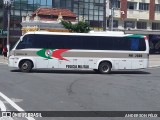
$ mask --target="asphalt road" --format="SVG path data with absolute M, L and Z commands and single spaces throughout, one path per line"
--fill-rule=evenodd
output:
M 160 111 L 160 68 L 152 68 L 144 70 L 138 71 L 125 71 L 121 72 L 119 71 L 115 71 L 108 75 L 97 74 L 92 71 L 67 71 L 57 70 L 51 71 L 45 70 L 33 71 L 30 73 L 22 73 L 17 70 L 10 71 L 7 65 L 0 64 L 0 92 L 9 98 L 21 108 L 26 111 Z M 113 120 L 117 118 L 49 118 L 52 120 L 101 120 Z M 0 99 L 4 104 L 7 110 L 12 110 L 17 111 L 17 107 L 13 106 L 14 105 L 9 103 L 0 95 Z M 124 118 L 119 118 L 116 120 L 125 120 Z M 47 118 L 43 119 L 40 120 L 47 120 Z M 126 120 L 133 120 L 131 118 Z

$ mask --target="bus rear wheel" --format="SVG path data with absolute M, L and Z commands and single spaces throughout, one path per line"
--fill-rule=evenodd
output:
M 100 64 L 98 69 L 101 74 L 109 74 L 111 71 L 111 64 L 107 62 L 104 62 L 100 63 Z
M 30 72 L 32 68 L 32 62 L 28 60 L 24 61 L 20 64 L 20 70 L 23 72 Z

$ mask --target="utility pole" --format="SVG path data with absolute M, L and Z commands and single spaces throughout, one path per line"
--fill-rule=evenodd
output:
M 115 1 L 114 0 L 110 0 L 110 7 L 111 11 L 110 20 L 109 19 L 110 23 L 110 30 L 113 31 L 113 27 L 114 15 L 114 5 L 113 5 Z
M 8 21 L 7 25 L 8 23 L 7 28 L 7 48 L 8 52 L 7 53 L 7 57 L 9 57 L 10 47 L 10 41 L 9 43 L 10 35 L 10 12 L 11 4 L 11 0 L 3 0 L 4 5 L 7 10 L 7 15 Z
M 113 26 L 114 14 L 114 9 L 112 5 L 111 12 L 111 31 L 113 31 Z
M 104 11 L 103 16 L 103 31 L 106 31 L 106 3 L 107 5 L 106 0 L 104 0 L 104 9 L 103 13 Z

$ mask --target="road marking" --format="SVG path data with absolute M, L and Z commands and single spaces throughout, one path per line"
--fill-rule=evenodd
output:
M 1 111 L 6 111 L 6 108 L 3 102 L 0 100 L 0 107 Z
M 15 120 L 10 117 L 3 117 L 1 118 L 0 119 L 1 120 Z
M 7 96 L 0 92 L 0 96 L 4 99 L 13 107 L 18 111 L 26 112 L 24 111 L 26 110 L 24 110 L 16 104 L 9 98 Z M 34 120 L 36 119 L 29 117 L 25 117 L 29 120 Z
M 22 102 L 24 100 L 22 99 L 10 98 L 14 103 Z M 4 103 L 9 103 L 6 101 L 1 101 Z
M 0 108 L 2 112 L 6 112 L 6 108 L 3 102 L 0 100 Z M 1 117 L 0 120 L 14 120 L 10 117 Z

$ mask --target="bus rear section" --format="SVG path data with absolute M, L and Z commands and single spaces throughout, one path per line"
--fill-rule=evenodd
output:
M 149 45 L 148 40 L 146 36 L 138 35 L 130 35 L 126 36 L 128 40 L 128 42 L 127 44 L 125 40 L 125 43 L 121 43 L 119 42 L 117 43 L 119 47 L 120 46 L 127 47 L 127 48 L 123 48 L 123 50 L 123 51 L 122 52 L 119 48 L 119 51 L 115 51 L 118 52 L 119 58 L 115 58 L 114 61 L 114 65 L 112 69 L 117 70 L 132 69 L 130 70 L 137 69 L 141 69 L 148 68 L 149 62 Z M 126 52 L 124 49 L 128 50 Z
M 112 70 L 135 69 L 147 68 L 148 66 L 149 45 L 146 37 L 141 35 L 121 35 L 123 34 L 118 35 L 94 34 L 83 34 L 75 33 L 77 34 L 69 33 L 62 33 L 40 32 L 26 33 L 13 49 L 10 53 L 9 62 L 9 66 L 19 68 L 23 72 L 28 72 L 33 69 L 46 68 L 52 69 L 57 68 L 66 69 L 92 69 L 97 72 L 104 73 L 102 74 L 108 73 Z

